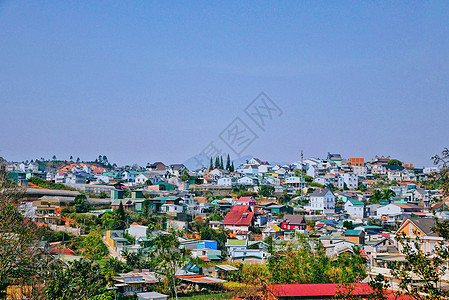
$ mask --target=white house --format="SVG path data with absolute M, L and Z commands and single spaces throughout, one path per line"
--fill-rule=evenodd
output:
M 384 165 L 373 165 L 371 170 L 372 174 L 374 174 L 385 175 L 387 173 L 386 169 Z
M 231 186 L 236 184 L 237 182 L 237 180 L 235 178 L 231 177 L 232 178 L 226 177 L 222 177 L 224 178 L 219 178 L 217 181 L 217 185 L 226 186 Z
M 284 234 L 283 230 L 277 225 L 273 224 L 269 225 L 267 225 L 265 229 L 262 232 L 262 236 L 264 240 L 269 236 L 271 236 L 274 238 L 276 238 L 280 236 L 283 236 Z
M 129 228 L 124 231 L 137 239 L 136 240 L 141 237 L 145 237 L 148 235 L 146 234 L 148 227 L 146 226 L 140 225 L 136 223 L 132 223 Z
M 167 213 L 171 214 L 182 213 L 183 211 L 183 206 L 179 205 L 171 204 L 163 204 L 161 207 L 161 211 Z
M 285 178 L 284 183 L 285 185 L 295 187 L 301 187 L 301 177 L 296 176 L 293 176 Z M 302 183 L 304 184 L 304 179 L 303 177 Z
M 348 173 L 339 174 L 339 188 L 343 188 L 345 183 L 349 189 L 356 189 L 358 186 L 358 175 L 351 173 L 348 172 Z
M 151 177 L 149 173 L 142 173 L 140 174 L 135 177 L 135 182 L 140 185 L 144 184 L 147 180 L 151 179 Z
M 387 216 L 394 215 L 403 215 L 408 213 L 410 214 L 413 212 L 419 212 L 423 209 L 418 206 L 413 204 L 399 203 L 392 203 L 378 208 L 377 211 L 377 217 Z
M 365 166 L 351 166 L 353 173 L 359 176 L 366 177 L 368 172 L 367 171 L 367 167 Z
M 258 179 L 252 177 L 246 176 L 243 177 L 238 179 L 238 183 L 240 184 L 249 185 L 256 185 L 258 183 Z
M 281 180 L 278 178 L 271 176 L 270 176 L 266 178 L 266 183 L 272 185 L 277 185 L 277 186 L 281 184 Z
M 333 214 L 335 211 L 335 197 L 331 190 L 326 188 L 318 188 L 311 194 L 310 199 L 310 206 L 309 208 L 314 211 L 320 211 L 324 213 L 325 214 Z
M 364 216 L 364 212 L 365 204 L 357 199 L 349 198 L 348 199 L 344 205 L 344 211 L 352 217 L 356 217 L 363 218 Z
M 219 178 L 226 176 L 227 172 L 228 173 L 227 171 L 216 168 L 212 170 L 208 173 L 211 174 L 215 175 Z
M 259 165 L 258 168 L 258 174 L 262 174 L 266 173 L 271 172 L 272 167 L 269 165 Z

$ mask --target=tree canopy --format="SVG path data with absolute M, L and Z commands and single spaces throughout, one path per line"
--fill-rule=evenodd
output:
M 402 166 L 403 164 L 400 160 L 396 159 L 390 159 L 387 163 L 387 165 L 396 166 Z

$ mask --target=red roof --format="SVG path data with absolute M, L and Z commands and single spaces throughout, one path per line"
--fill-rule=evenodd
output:
M 240 197 L 238 201 L 236 202 L 243 203 L 252 202 L 256 202 L 254 198 L 251 196 L 246 196 L 244 197 Z
M 238 205 L 234 205 L 225 217 L 222 224 L 225 225 L 238 225 L 247 226 L 251 225 L 251 222 L 254 216 L 254 212 L 249 212 L 249 208 L 248 206 Z
M 74 253 L 71 249 L 65 248 L 60 248 L 58 249 L 51 249 L 50 252 L 52 254 L 58 255 L 62 254 L 67 255 L 74 255 Z
M 334 298 L 338 291 L 342 293 L 348 290 L 344 284 L 328 283 L 330 284 L 287 284 L 269 285 L 268 287 L 273 294 L 277 297 L 295 297 Z M 372 288 L 366 283 L 352 283 L 346 285 L 351 285 L 351 289 L 354 288 L 351 294 L 354 295 L 368 295 L 373 292 Z

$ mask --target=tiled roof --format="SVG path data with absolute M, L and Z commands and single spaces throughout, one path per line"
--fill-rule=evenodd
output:
M 289 224 L 292 225 L 296 225 L 303 224 L 305 223 L 304 216 L 302 215 L 285 215 L 284 217 L 284 221 Z
M 307 298 L 314 299 L 312 298 L 321 299 L 330 299 L 334 297 L 340 289 L 344 289 L 344 287 L 340 288 L 341 284 L 333 283 L 328 283 L 326 284 L 287 284 L 269 285 L 268 288 L 276 297 L 302 298 L 306 299 Z M 364 296 L 370 295 L 373 291 L 371 287 L 366 283 L 355 283 L 347 285 L 351 285 L 351 295 Z
M 254 212 L 249 212 L 249 207 L 245 205 L 234 205 L 228 213 L 225 218 L 222 224 L 225 225 L 236 225 L 249 226 L 254 216 Z
M 242 202 L 240 203 L 245 202 L 255 201 L 253 197 L 249 196 L 245 196 L 247 197 L 240 197 L 238 201 L 236 202 Z
M 404 225 L 406 220 L 410 220 L 412 222 L 422 231 L 427 235 L 435 235 L 433 228 L 435 225 L 435 220 L 432 218 L 421 218 L 417 217 L 419 218 L 410 218 L 406 219 L 403 223 Z
M 312 192 L 311 197 L 322 197 L 326 195 L 330 190 L 326 188 L 318 188 L 316 189 L 315 189 L 313 193 Z

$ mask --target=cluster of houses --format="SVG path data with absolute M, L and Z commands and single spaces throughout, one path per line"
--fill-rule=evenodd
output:
M 175 228 L 186 232 L 185 237 L 179 239 L 182 249 L 188 250 L 190 256 L 208 262 L 215 262 L 214 267 L 204 268 L 191 264 L 179 272 L 178 277 L 187 285 L 201 286 L 226 280 L 226 273 L 237 270 L 225 262 L 262 263 L 270 257 L 268 239 L 278 246 L 283 241 L 296 238 L 298 233 L 313 233 L 322 243 L 330 257 L 358 251 L 369 259 L 371 274 L 388 273 L 386 269 L 387 261 L 401 258 L 401 248 L 394 236 L 402 233 L 414 237 L 418 231 L 425 239 L 423 246 L 426 251 L 432 251 L 440 238 L 432 230 L 433 218 L 449 219 L 449 212 L 444 211 L 444 203 L 435 201 L 442 198 L 440 191 L 421 188 L 420 182 L 438 170 L 434 168 L 417 169 L 410 165 L 388 165 L 389 157 L 378 157 L 366 163 L 363 158 L 342 159 L 341 155 L 329 153 L 326 159 L 309 159 L 287 165 L 272 166 L 267 162 L 254 158 L 241 165 L 233 172 L 216 168 L 191 171 L 181 164 L 166 165 L 161 162 L 146 165 L 145 169 L 135 170 L 127 169 L 109 170 L 90 164 L 72 163 L 55 172 L 38 170 L 35 163 L 8 163 L 9 177 L 25 187 L 29 177 L 38 177 L 73 187 L 79 191 L 51 191 L 44 195 L 42 190 L 30 188 L 26 190 L 29 195 L 23 206 L 23 212 L 35 221 L 59 230 L 82 234 L 61 212 L 81 191 L 95 194 L 106 193 L 109 197 L 104 199 L 88 198 L 91 203 L 107 205 L 108 209 L 94 210 L 87 213 L 99 216 L 122 206 L 125 210 L 137 213 L 167 215 L 166 229 Z M 138 251 L 152 248 L 152 237 L 168 233 L 162 230 L 148 231 L 148 227 L 134 222 L 125 230 L 109 230 L 104 232 L 104 242 L 118 255 L 124 251 Z M 136 270 L 116 276 L 116 287 L 126 295 L 145 291 L 158 280 L 153 273 L 146 270 Z M 219 213 L 223 219 L 206 222 L 210 228 L 227 232 L 229 237 L 224 246 L 219 246 L 216 240 L 202 240 L 199 236 L 189 235 L 189 216 L 200 217 L 206 220 L 209 215 Z M 229 196 L 235 186 L 245 187 L 250 193 L 257 193 L 263 185 L 274 186 L 272 196 L 290 194 L 289 201 L 281 203 L 274 197 L 261 197 L 257 199 L 251 196 Z M 373 193 L 359 190 L 360 183 L 368 188 L 376 184 L 380 177 L 395 183 L 387 188 L 393 192 L 372 205 Z M 204 197 L 204 191 L 215 192 L 223 197 Z M 135 242 L 131 243 L 125 235 L 133 236 Z M 73 253 L 60 253 L 69 259 Z
M 26 180 L 33 176 L 57 183 L 62 183 L 84 192 L 94 193 L 109 192 L 113 185 L 119 183 L 129 188 L 142 187 L 149 191 L 158 192 L 179 190 L 180 191 L 213 191 L 219 189 L 230 189 L 236 186 L 245 186 L 257 193 L 261 185 L 268 185 L 274 187 L 274 193 L 284 193 L 295 194 L 297 190 L 306 186 L 309 181 L 325 186 L 332 186 L 336 188 L 354 190 L 362 183 L 368 187 L 376 183 L 377 176 L 386 175 L 387 179 L 398 183 L 425 180 L 433 173 L 438 171 L 436 167 L 422 168 L 415 168 L 413 164 L 389 165 L 390 157 L 376 157 L 370 161 L 365 162 L 364 158 L 355 158 L 343 159 L 341 155 L 328 153 L 326 159 L 311 158 L 289 164 L 279 165 L 272 165 L 257 158 L 253 158 L 238 166 L 235 171 L 231 171 L 218 168 L 203 168 L 196 170 L 188 170 L 184 164 L 172 164 L 166 165 L 161 162 L 150 163 L 144 168 L 117 168 L 109 170 L 94 164 L 80 163 L 69 163 L 57 170 L 39 170 L 37 163 L 8 163 L 7 168 L 17 182 L 26 185 Z

